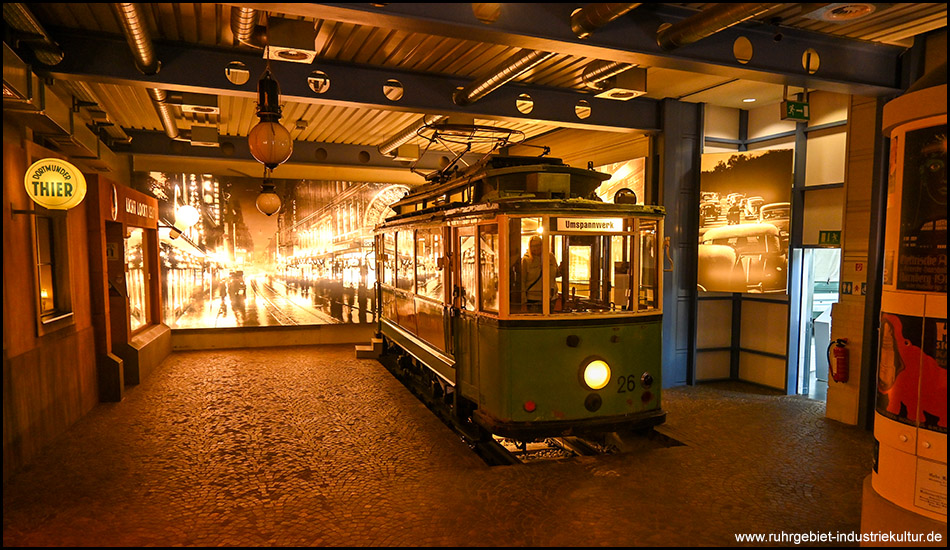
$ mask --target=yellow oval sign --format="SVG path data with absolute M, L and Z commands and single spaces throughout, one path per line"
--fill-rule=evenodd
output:
M 27 193 L 34 202 L 48 209 L 65 210 L 72 208 L 81 203 L 86 193 L 86 183 L 83 175 L 77 167 L 63 160 L 52 158 L 46 158 L 38 161 L 31 165 L 25 176 L 25 186 Z

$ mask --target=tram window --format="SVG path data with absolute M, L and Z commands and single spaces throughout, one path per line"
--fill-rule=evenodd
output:
M 658 222 L 653 220 L 640 222 L 639 239 L 640 265 L 639 272 L 638 308 L 640 311 L 658 309 L 658 274 L 659 252 L 657 244 Z
M 479 239 L 479 266 L 480 310 L 490 312 L 498 312 L 499 273 L 498 267 L 499 238 L 497 225 L 487 225 L 478 227 Z
M 632 311 L 632 296 L 630 284 L 631 276 L 631 263 L 633 238 L 625 236 L 612 236 L 611 240 L 610 256 L 612 269 L 609 270 L 610 284 L 609 295 L 613 310 Z
M 622 237 L 599 235 L 566 236 L 556 235 L 552 239 L 552 252 L 559 264 L 560 284 L 556 285 L 558 289 L 558 294 L 553 312 L 605 312 L 621 308 L 611 298 L 611 291 L 614 281 L 613 275 L 615 270 L 610 267 L 615 256 L 612 250 L 616 242 L 623 243 Z
M 439 260 L 443 255 L 441 229 L 416 230 L 416 245 L 415 250 L 416 266 L 416 286 L 418 294 L 432 299 L 443 300 L 442 272 L 439 267 Z
M 510 313 L 540 313 L 542 309 L 542 295 L 544 286 L 541 280 L 543 264 L 541 258 L 542 219 L 538 217 L 514 218 L 509 220 L 509 258 L 510 272 L 509 289 Z M 557 269 L 556 264 L 552 269 L 552 275 Z
M 475 310 L 476 298 L 477 274 L 477 267 L 476 262 L 477 254 L 476 239 L 471 229 L 459 229 L 459 242 L 460 278 L 461 308 L 470 311 Z
M 387 233 L 383 235 L 383 247 L 384 255 L 382 263 L 383 265 L 383 277 L 382 281 L 384 285 L 395 286 L 396 249 L 395 236 L 393 233 Z
M 414 292 L 413 253 L 414 248 L 413 235 L 413 230 L 397 231 L 397 248 L 396 252 L 397 264 L 397 289 Z

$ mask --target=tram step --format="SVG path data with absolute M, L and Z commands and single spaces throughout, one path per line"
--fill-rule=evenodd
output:
M 382 352 L 382 347 L 383 343 L 382 339 L 372 338 L 370 345 L 356 345 L 356 357 L 360 359 L 378 359 Z

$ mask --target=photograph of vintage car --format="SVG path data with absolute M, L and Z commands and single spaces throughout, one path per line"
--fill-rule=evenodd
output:
M 698 291 L 705 292 L 769 293 L 787 291 L 787 277 L 791 189 L 793 169 L 793 152 L 789 150 L 769 150 L 755 152 L 703 154 L 702 164 L 698 254 Z
M 787 279 L 787 248 L 781 245 L 779 229 L 769 223 L 753 224 L 724 225 L 704 232 L 703 241 L 699 246 L 699 261 L 698 288 L 705 291 L 711 288 L 727 292 L 760 293 L 785 292 Z

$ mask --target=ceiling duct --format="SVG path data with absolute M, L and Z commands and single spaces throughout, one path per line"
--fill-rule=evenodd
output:
M 232 7 L 231 14 L 230 25 L 234 38 L 237 43 L 259 49 L 264 49 L 264 35 L 263 28 L 258 25 L 260 12 L 251 8 Z
M 61 62 L 64 56 L 62 49 L 49 36 L 38 21 L 23 3 L 3 3 L 3 19 L 14 30 L 12 38 L 15 42 L 13 47 L 19 47 L 19 44 L 25 44 L 31 47 L 37 60 L 43 64 L 52 66 Z
M 425 115 L 417 122 L 407 127 L 392 138 L 377 147 L 378 151 L 385 156 L 391 156 L 397 151 L 400 146 L 417 137 L 418 137 L 418 130 L 430 125 L 440 122 L 448 118 L 446 115 Z
M 598 3 L 596 4 L 590 4 L 573 12 L 570 20 L 571 28 L 577 37 L 583 39 L 587 38 L 597 29 L 627 13 L 642 4 L 640 3 Z
M 669 51 L 698 41 L 744 21 L 761 15 L 783 4 L 767 3 L 760 4 L 752 3 L 721 3 L 707 9 L 674 24 L 666 26 L 661 26 L 657 33 L 657 44 L 663 49 Z
M 153 44 L 142 13 L 140 5 L 136 3 L 112 3 L 113 10 L 120 22 L 134 57 L 137 68 L 147 75 L 157 74 L 161 65 L 154 53 Z M 177 107 L 168 102 L 167 94 L 163 89 L 149 88 L 147 92 L 159 117 L 166 135 L 173 140 L 189 141 L 190 137 L 178 129 L 176 116 L 174 111 Z
M 44 142 L 74 160 L 81 160 L 97 171 L 110 171 L 115 164 L 111 159 L 115 156 L 99 139 L 95 131 L 89 128 L 73 107 L 72 98 L 63 98 L 40 80 L 30 71 L 27 78 L 31 83 L 27 99 L 15 101 L 11 98 L 4 97 L 4 118 L 9 117 L 33 132 L 34 140 Z M 8 70 L 7 64 L 10 60 L 4 58 L 4 72 Z M 4 83 L 7 88 L 6 73 Z
M 490 74 L 459 89 L 453 95 L 453 100 L 456 105 L 463 106 L 472 104 L 513 79 L 555 55 L 553 52 L 544 52 L 532 50 L 525 50 L 510 57 L 490 71 Z
M 113 3 L 112 6 L 135 59 L 136 65 L 139 71 L 146 75 L 153 75 L 158 73 L 161 67 L 155 55 L 153 44 L 142 13 L 140 5 L 136 3 Z
M 30 66 L 19 58 L 15 52 L 4 42 L 3 47 L 3 103 L 4 109 L 11 108 L 26 110 L 38 110 L 42 108 L 39 102 L 40 95 L 39 91 L 41 84 L 36 76 L 31 70 Z

